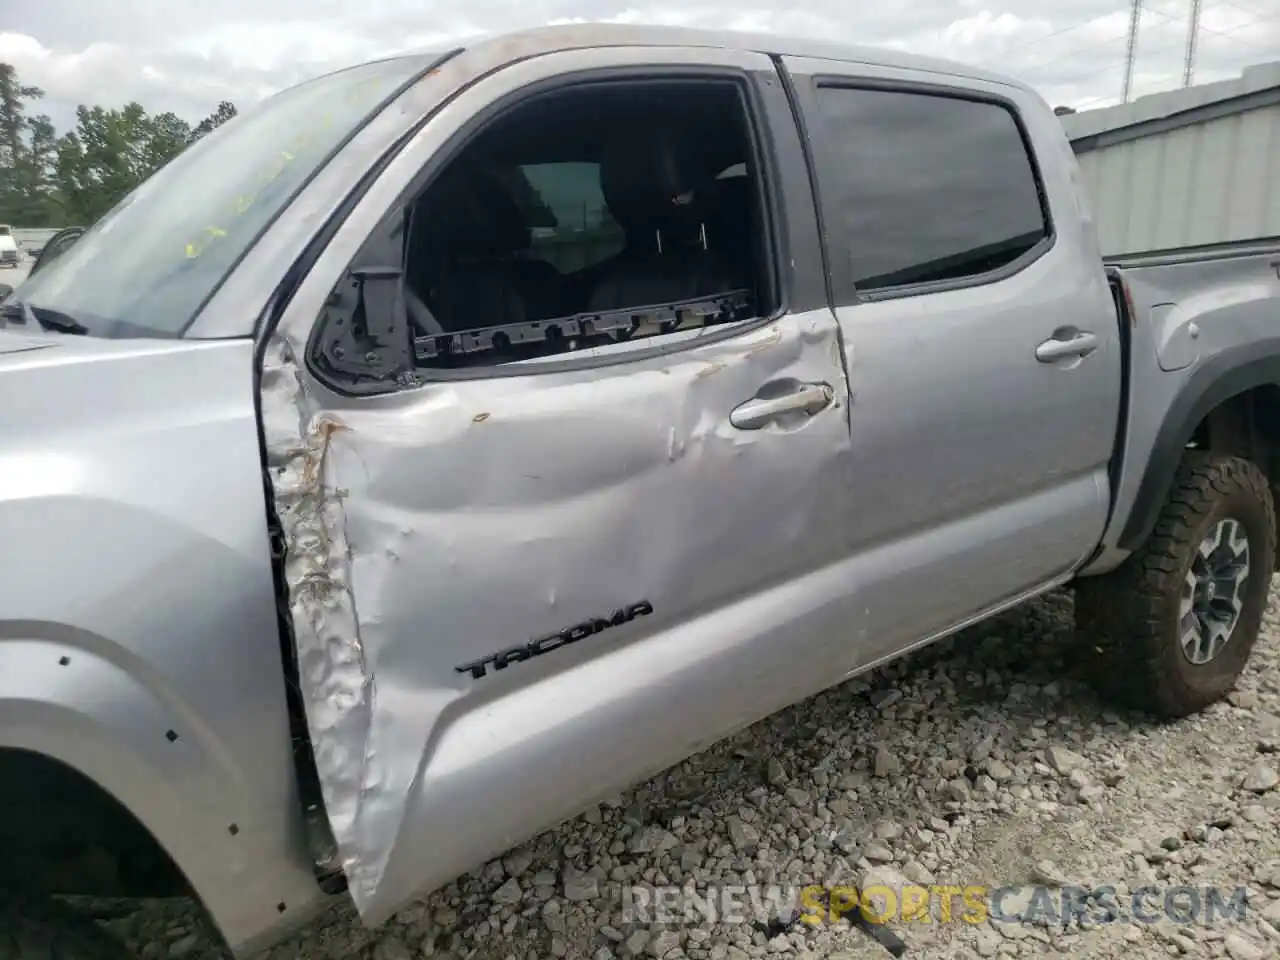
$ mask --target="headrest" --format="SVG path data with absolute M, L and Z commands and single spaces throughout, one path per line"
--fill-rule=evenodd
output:
M 449 169 L 432 185 L 420 212 L 424 219 L 423 226 L 432 236 L 432 246 L 443 246 L 456 255 L 468 257 L 501 257 L 523 250 L 530 244 L 531 234 L 520 207 L 496 180 L 479 171 L 459 165 Z
M 601 190 L 612 217 L 627 230 L 660 229 L 664 226 L 689 222 L 700 218 L 705 199 L 706 175 L 693 160 L 686 142 L 672 130 L 654 130 L 644 124 L 617 137 L 605 145 L 601 165 Z

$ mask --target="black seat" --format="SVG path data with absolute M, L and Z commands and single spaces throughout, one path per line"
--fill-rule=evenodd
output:
M 531 233 L 517 204 L 496 183 L 460 165 L 445 173 L 418 205 L 407 258 L 409 287 L 424 300 L 439 328 L 428 333 L 450 332 L 546 319 L 559 314 L 559 274 L 549 265 L 519 258 L 530 245 Z M 420 314 L 411 303 L 410 314 Z
M 639 126 L 606 145 L 601 164 L 601 189 L 611 214 L 627 235 L 628 247 L 598 278 L 588 299 L 588 310 L 604 312 L 698 298 L 721 293 L 745 285 L 745 275 L 728 258 L 704 247 L 706 219 L 713 198 L 711 172 L 701 170 L 681 144 L 698 142 L 693 137 L 682 138 L 671 131 L 655 131 L 647 125 Z
M 532 242 L 532 229 L 518 202 L 497 179 L 483 174 L 476 174 L 472 182 L 480 201 L 488 212 L 489 227 L 501 237 L 499 258 L 514 275 L 522 293 L 530 320 L 543 320 L 565 315 L 563 279 L 556 267 L 547 261 L 528 257 Z
M 717 178 L 712 185 L 714 202 L 708 205 L 707 229 L 710 247 L 731 260 L 745 271 L 753 261 L 756 252 L 754 245 L 759 234 L 755 208 L 754 182 L 750 176 L 745 174 Z

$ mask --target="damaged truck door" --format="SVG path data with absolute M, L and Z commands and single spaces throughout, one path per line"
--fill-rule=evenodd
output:
M 369 923 L 604 797 L 837 679 L 851 667 L 855 599 L 848 583 L 849 401 L 837 322 L 827 303 L 813 200 L 786 98 L 768 56 L 731 51 L 623 46 L 556 53 L 515 62 L 462 89 L 380 170 L 311 267 L 265 343 L 262 408 L 306 712 L 330 822 L 356 906 Z

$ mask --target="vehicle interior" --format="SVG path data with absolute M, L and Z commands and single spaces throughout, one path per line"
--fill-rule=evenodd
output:
M 594 82 L 535 96 L 500 115 L 460 150 L 408 209 L 404 270 L 406 307 L 415 330 L 417 366 L 430 368 L 497 364 L 760 316 L 773 299 L 766 270 L 761 196 L 743 90 L 734 82 L 714 80 Z

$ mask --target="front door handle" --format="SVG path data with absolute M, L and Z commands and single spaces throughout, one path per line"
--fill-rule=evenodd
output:
M 1043 363 L 1051 363 L 1074 357 L 1083 358 L 1096 350 L 1100 342 L 1096 334 L 1075 330 L 1056 330 L 1054 336 L 1038 345 L 1035 352 L 1037 360 Z
M 802 383 L 793 385 L 787 392 L 771 396 L 757 396 L 739 405 L 730 414 L 730 424 L 739 429 L 758 429 L 786 414 L 800 412 L 811 416 L 826 408 L 834 401 L 834 391 L 829 385 L 822 383 Z

